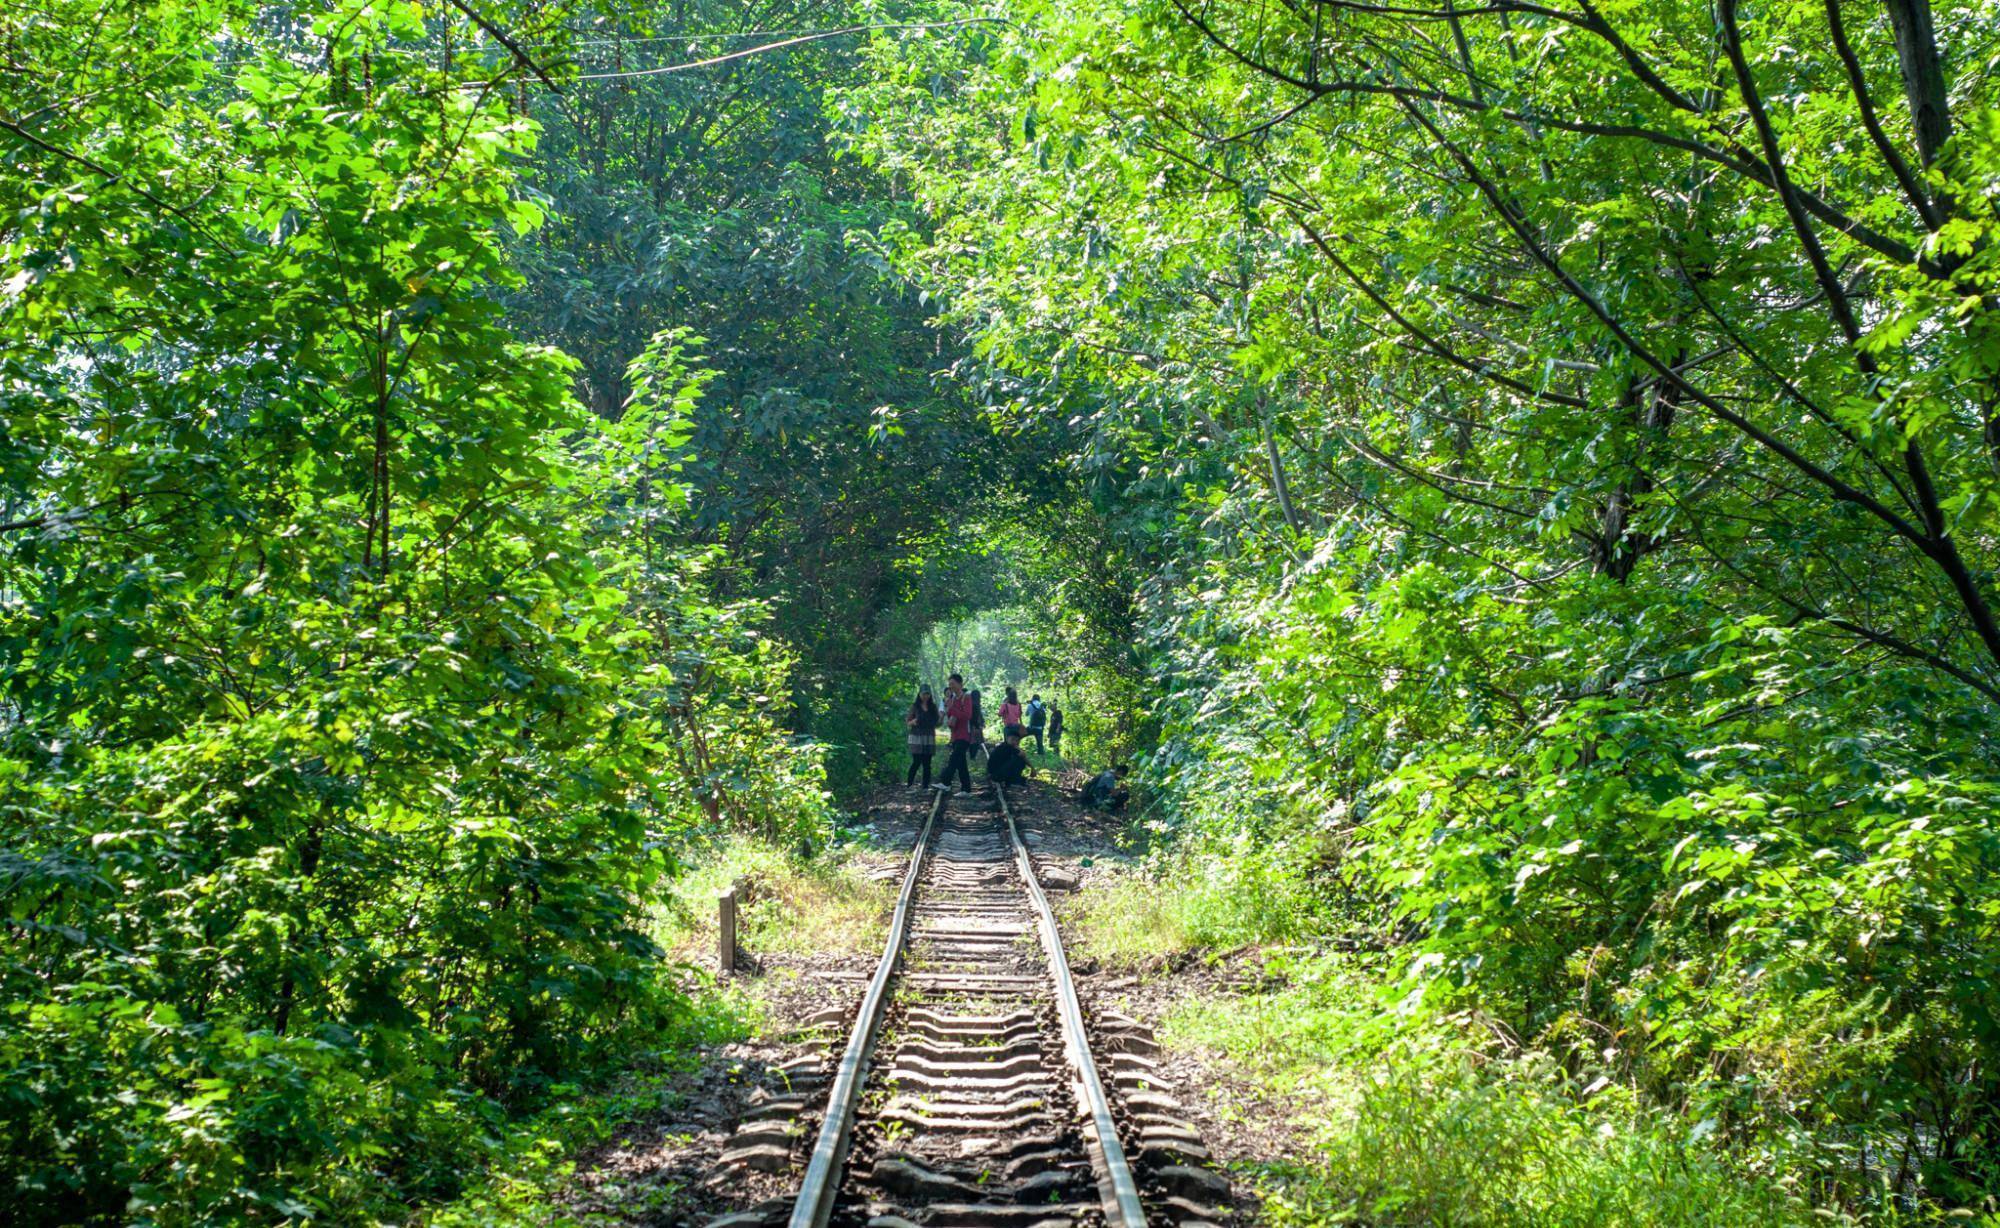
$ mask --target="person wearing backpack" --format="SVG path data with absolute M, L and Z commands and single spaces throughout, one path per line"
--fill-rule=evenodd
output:
M 1043 733 L 1047 718 L 1047 711 L 1039 694 L 1032 694 L 1026 708 L 1027 735 L 1033 738 L 1037 754 L 1045 753 L 1043 745 Z

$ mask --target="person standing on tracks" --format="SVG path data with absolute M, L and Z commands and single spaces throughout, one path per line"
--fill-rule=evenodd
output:
M 1026 706 L 1027 735 L 1034 739 L 1037 754 L 1046 753 L 1043 744 L 1043 733 L 1047 717 L 1047 711 L 1039 694 L 1033 694 Z
M 1005 698 L 999 709 L 999 715 L 1003 730 L 1003 738 L 1006 734 L 1020 732 L 1023 728 L 1023 710 L 1015 687 L 1007 686 L 1005 693 Z
M 964 691 L 962 675 L 953 672 L 949 677 L 945 693 L 944 717 L 949 729 L 950 755 L 935 788 L 949 792 L 951 779 L 955 773 L 959 777 L 962 791 L 969 793 L 972 789 L 969 763 L 973 742 L 975 703 L 971 695 Z
M 984 739 L 985 720 L 981 692 L 975 687 L 968 692 L 971 705 L 971 749 L 970 754 L 974 759 L 985 755 L 986 745 Z
M 1050 751 L 1058 757 L 1061 755 L 1060 744 L 1062 738 L 1064 717 L 1058 702 L 1052 698 L 1050 702 L 1048 732 Z
M 906 716 L 907 742 L 911 762 L 906 779 L 906 785 L 916 785 L 920 767 L 923 787 L 931 786 L 932 764 L 936 747 L 936 735 L 943 718 L 929 685 L 925 684 L 920 689 Z
M 1011 787 L 1019 784 L 1024 780 L 1028 765 L 1027 757 L 1021 748 L 1022 726 L 1015 724 L 1007 727 L 1003 742 L 992 750 L 988 758 L 987 773 L 989 780 L 996 785 Z

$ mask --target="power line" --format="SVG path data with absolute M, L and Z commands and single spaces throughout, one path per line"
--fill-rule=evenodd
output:
M 577 75 L 566 80 L 584 82 L 662 75 L 707 67 L 804 44 L 862 32 L 959 28 L 975 24 L 1005 24 L 1007 19 L 996 17 L 975 17 L 942 22 L 880 23 L 858 25 L 831 30 L 815 32 L 695 61 L 643 69 Z
M 554 94 L 560 97 L 561 91 L 544 68 L 516 43 L 508 33 L 487 18 L 465 0 L 446 0 L 499 43 L 522 65 L 528 69 Z
M 663 43 L 737 40 L 755 38 L 768 38 L 817 33 L 807 28 L 725 32 L 688 33 L 629 38 L 604 38 L 577 40 L 566 42 L 554 41 L 535 44 L 536 48 L 542 50 L 560 49 L 564 47 L 635 46 Z

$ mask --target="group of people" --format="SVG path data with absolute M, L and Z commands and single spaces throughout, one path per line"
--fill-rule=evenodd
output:
M 963 791 L 971 792 L 970 760 L 984 756 L 989 779 L 1003 786 L 1020 782 L 1029 764 L 1021 742 L 1032 737 L 1038 753 L 1044 753 L 1043 738 L 1048 737 L 1047 751 L 1059 755 L 1063 724 L 1063 711 L 1053 699 L 1045 704 L 1037 693 L 1023 706 L 1013 685 L 1008 687 L 998 711 L 1004 741 L 989 750 L 985 742 L 985 718 L 980 691 L 965 689 L 963 676 L 955 672 L 949 675 L 941 704 L 927 683 L 922 686 L 906 715 L 907 743 L 911 760 L 905 783 L 915 787 L 921 774 L 922 786 L 949 791 L 955 775 Z M 947 731 L 949 755 L 939 780 L 933 785 L 932 768 L 940 728 Z

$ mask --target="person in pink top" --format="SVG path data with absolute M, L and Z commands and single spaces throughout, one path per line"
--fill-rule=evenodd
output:
M 998 711 L 1004 734 L 1023 730 L 1023 708 L 1019 700 L 1016 687 L 1010 686 L 1006 688 L 1005 699 Z
M 935 788 L 949 792 L 953 773 L 958 774 L 963 792 L 970 793 L 972 788 L 969 766 L 969 759 L 973 743 L 972 725 L 974 714 L 974 703 L 964 688 L 962 674 L 951 673 L 945 691 L 944 717 L 949 730 L 950 756 Z

